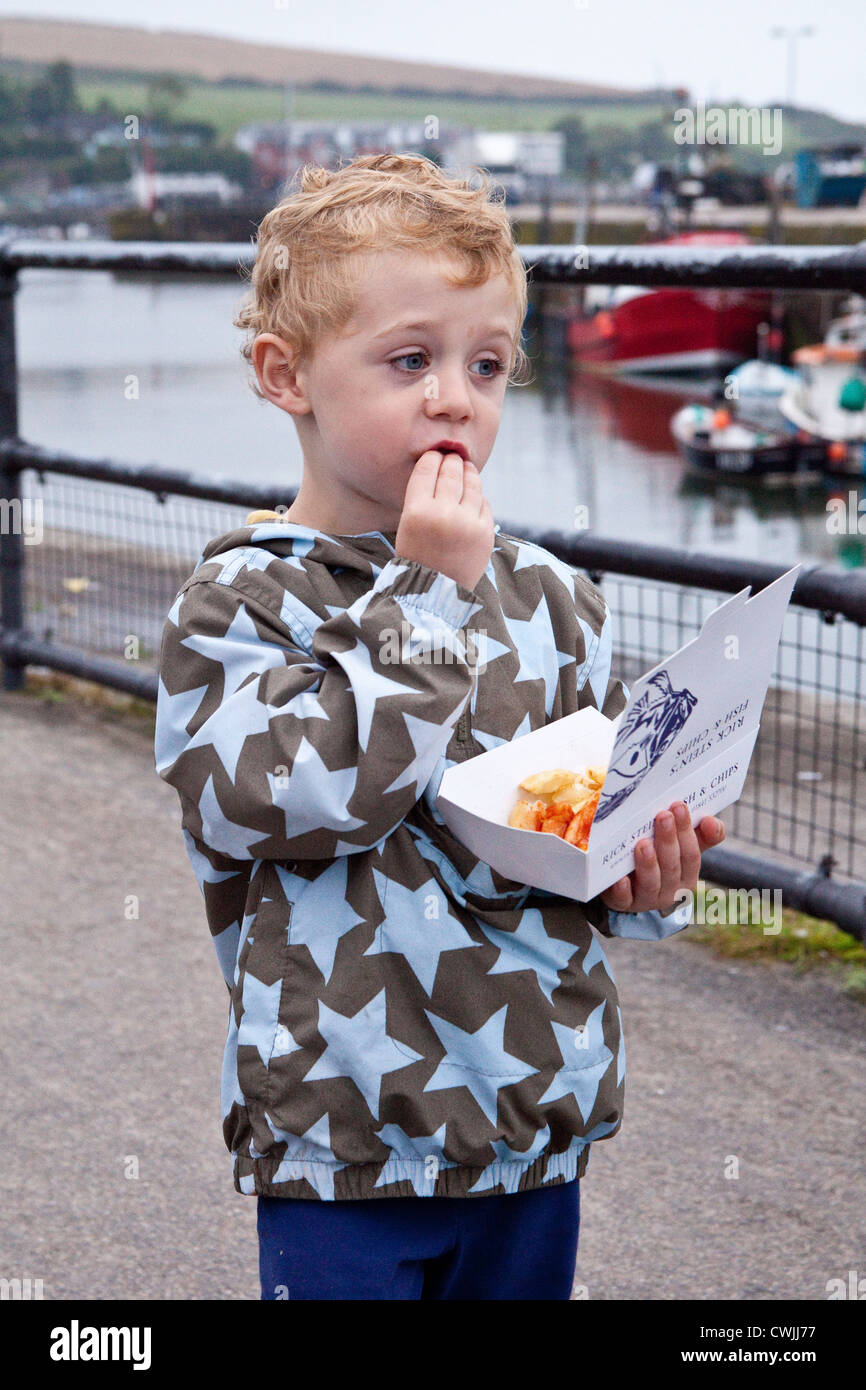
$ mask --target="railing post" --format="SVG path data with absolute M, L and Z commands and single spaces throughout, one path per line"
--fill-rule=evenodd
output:
M 22 630 L 24 626 L 23 603 L 23 524 L 19 469 L 5 461 L 0 464 L 0 630 L 5 638 Z M 17 373 L 14 298 L 18 285 L 18 273 L 0 261 L 0 441 L 18 438 Z M 3 654 L 2 689 L 12 691 L 20 690 L 25 682 L 26 666 L 5 650 Z

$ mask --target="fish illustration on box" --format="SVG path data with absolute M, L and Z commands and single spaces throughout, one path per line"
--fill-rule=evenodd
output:
M 631 709 L 618 732 L 616 743 L 622 746 L 608 769 L 595 818 L 599 822 L 613 812 L 640 784 L 643 778 L 683 727 L 697 703 L 697 697 L 687 688 L 674 690 L 666 670 L 661 670 L 648 681 L 647 688 Z

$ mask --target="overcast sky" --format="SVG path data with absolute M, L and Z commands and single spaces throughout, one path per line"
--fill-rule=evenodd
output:
M 401 0 L 239 0 L 123 0 L 0 0 L 0 13 L 98 20 L 108 23 L 219 34 L 245 39 L 387 57 L 451 62 L 478 67 L 633 87 L 687 85 L 695 99 L 773 106 L 786 98 L 787 41 L 769 36 L 772 26 L 812 26 L 815 32 L 797 43 L 796 103 L 866 122 L 866 0 L 633 0 L 442 0 L 414 5 Z

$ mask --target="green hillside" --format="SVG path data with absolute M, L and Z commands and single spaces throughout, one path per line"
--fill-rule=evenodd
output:
M 545 130 L 570 117 L 578 117 L 595 147 L 604 146 L 607 133 L 614 144 L 650 123 L 661 127 L 662 141 L 652 141 L 642 152 L 644 157 L 660 157 L 669 146 L 670 157 L 684 150 L 674 142 L 673 105 L 589 103 L 579 101 L 437 97 L 426 92 L 415 96 L 370 91 L 365 93 L 295 88 L 291 113 L 296 120 L 421 120 L 433 114 L 442 122 L 489 130 Z M 218 140 L 230 140 L 237 129 L 251 122 L 276 122 L 285 118 L 284 90 L 260 84 L 189 82 L 185 98 L 172 109 L 174 120 L 207 121 L 216 127 Z M 847 141 L 866 141 L 866 126 L 843 122 L 827 113 L 803 110 L 783 111 L 783 142 L 781 158 L 790 158 L 801 146 Z M 102 97 L 126 111 L 140 113 L 146 106 L 146 83 L 129 79 L 90 75 L 76 72 L 77 87 L 85 109 L 94 110 Z M 759 149 L 733 146 L 727 148 L 735 163 L 755 170 L 764 166 L 765 158 Z M 707 146 L 707 152 L 724 152 L 723 147 Z M 728 105 L 741 104 L 734 98 Z
M 662 107 L 650 105 L 597 106 L 565 101 L 540 101 L 439 97 L 426 92 L 418 96 L 313 90 L 308 88 L 294 90 L 293 115 L 296 120 L 422 120 L 430 114 L 443 121 L 492 130 L 547 130 L 558 120 L 578 113 L 589 127 L 603 121 L 628 129 L 663 115 Z M 189 82 L 186 98 L 172 111 L 176 120 L 203 120 L 215 125 L 219 138 L 231 137 L 238 128 L 253 121 L 273 122 L 284 119 L 285 110 L 283 89 L 254 84 Z M 142 110 L 147 84 L 122 78 L 88 77 L 76 73 L 77 90 L 86 109 L 94 110 L 102 96 L 133 113 Z

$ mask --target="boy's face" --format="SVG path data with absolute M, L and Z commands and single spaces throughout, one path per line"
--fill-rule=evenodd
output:
M 420 455 L 445 440 L 461 443 L 479 470 L 486 464 L 496 436 L 517 325 L 517 306 L 507 278 L 501 272 L 476 288 L 455 288 L 444 278 L 447 261 L 413 253 L 390 251 L 367 255 L 355 313 L 340 334 L 320 341 L 311 359 L 291 376 L 278 370 L 287 355 L 283 341 L 271 334 L 260 335 L 254 355 L 259 382 L 267 397 L 295 416 L 304 456 L 304 477 L 298 497 L 288 513 L 289 518 L 339 535 L 398 528 L 408 479 Z

